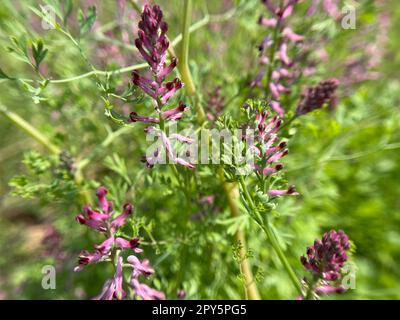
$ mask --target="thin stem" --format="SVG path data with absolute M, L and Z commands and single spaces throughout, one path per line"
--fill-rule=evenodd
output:
M 190 32 L 189 30 L 191 21 L 193 2 L 192 4 L 192 0 L 184 0 L 184 18 L 182 28 L 182 43 L 180 55 L 180 61 L 178 65 L 179 70 L 186 88 L 188 95 L 192 96 L 196 96 L 196 90 L 190 70 L 189 65 L 189 58 L 190 36 Z M 204 123 L 206 118 L 204 110 L 198 98 L 196 102 L 197 110 L 198 120 L 200 124 Z
M 245 280 L 246 297 L 251 300 L 261 300 L 260 295 L 258 291 L 257 285 L 254 279 L 249 261 L 247 257 L 247 247 L 245 234 L 242 229 L 239 228 L 236 232 L 235 236 L 237 242 L 241 243 L 240 252 L 240 264 L 241 270 Z M 233 217 L 239 217 L 241 214 L 237 203 L 239 196 L 238 185 L 225 182 L 223 184 L 225 195 L 227 199 L 230 210 Z M 220 178 L 223 180 L 223 177 Z
M 50 80 L 50 83 L 58 84 L 63 83 L 74 81 L 94 75 L 99 75 L 110 76 L 129 72 L 135 70 L 146 68 L 148 65 L 147 63 L 143 63 L 141 64 L 137 64 L 122 68 L 111 71 L 93 70 L 84 74 L 68 78 L 55 80 Z
M 300 294 L 302 293 L 301 289 L 301 285 L 295 273 L 289 263 L 273 231 L 269 222 L 265 223 L 257 209 L 251 196 L 244 181 L 242 176 L 239 181 L 244 195 L 252 211 L 253 215 L 251 215 L 267 236 L 270 243 L 276 253 L 293 284 Z
M 14 124 L 21 129 L 27 134 L 42 145 L 47 149 L 53 154 L 57 156 L 61 154 L 61 149 L 55 145 L 44 135 L 34 127 L 21 117 L 17 114 L 9 110 L 4 106 L 0 104 L 0 112 Z M 81 198 L 84 203 L 90 203 L 90 196 L 87 191 L 83 185 L 83 176 L 81 170 L 77 170 L 74 176 L 75 182 L 79 189 L 80 194 Z
M 297 117 L 295 114 L 293 117 L 292 117 L 282 125 L 279 129 L 280 130 L 281 130 L 286 127 L 290 125 Z
M 184 0 L 184 16 L 182 28 L 182 42 L 180 54 L 179 70 L 180 70 L 183 81 L 185 83 L 186 89 L 189 95 L 194 95 L 196 91 L 193 81 L 191 73 L 189 67 L 189 63 L 188 59 L 189 55 L 190 35 L 189 30 L 191 20 L 192 10 L 193 5 L 192 4 L 192 0 Z
M 0 105 L 0 112 L 14 124 L 20 128 L 31 137 L 42 145 L 47 149 L 54 155 L 59 155 L 61 152 L 60 148 L 55 145 L 51 143 L 49 139 L 39 131 L 26 121 L 17 114 L 9 110 L 4 106 Z
M 98 75 L 111 76 L 129 72 L 135 70 L 146 68 L 148 65 L 146 62 L 141 64 L 137 64 L 125 67 L 112 71 L 108 71 L 98 70 L 94 68 L 93 70 L 83 74 L 62 79 L 49 80 L 49 83 L 60 84 L 82 79 L 94 75 Z M 194 32 L 212 22 L 220 22 L 225 21 L 231 18 L 236 12 L 236 8 L 234 8 L 229 10 L 225 13 L 216 15 L 206 15 L 200 20 L 190 26 L 188 30 L 189 34 Z M 97 36 L 97 40 L 107 42 L 111 42 L 127 49 L 135 50 L 137 49 L 133 45 L 129 45 L 110 38 L 101 33 L 102 30 L 98 31 L 101 34 Z M 170 42 L 169 52 L 171 56 L 176 56 L 174 49 L 183 39 L 182 34 L 180 34 Z M 26 82 L 36 82 L 32 79 L 18 78 L 12 78 L 8 80 L 20 80 Z M 139 14 L 141 9 L 137 6 L 135 9 L 139 8 Z M 132 0 L 131 3 L 135 3 Z

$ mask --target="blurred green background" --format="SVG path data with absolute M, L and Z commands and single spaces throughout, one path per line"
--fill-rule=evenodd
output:
M 357 267 L 356 288 L 333 299 L 400 299 L 400 99 L 400 55 L 399 51 L 400 7 L 398 0 L 380 1 L 343 1 L 339 5 L 356 4 L 357 25 L 355 30 L 343 30 L 341 25 L 321 9 L 312 17 L 305 16 L 309 3 L 302 0 L 291 21 L 294 30 L 308 38 L 309 61 L 316 62 L 313 74 L 300 80 L 295 87 L 298 94 L 307 85 L 314 85 L 323 78 L 340 78 L 339 103 L 335 111 L 320 110 L 298 120 L 290 130 L 290 155 L 285 159 L 288 182 L 295 184 L 301 196 L 297 198 L 282 199 L 276 211 L 277 225 L 291 261 L 299 276 L 306 274 L 298 260 L 307 246 L 329 229 L 342 229 L 348 234 L 356 248 L 351 262 Z M 140 226 L 146 255 L 157 269 L 152 283 L 174 300 L 178 289 L 185 288 L 188 299 L 243 299 L 243 290 L 232 248 L 234 241 L 232 229 L 236 223 L 245 223 L 254 271 L 262 297 L 266 299 L 294 299 L 296 295 L 278 261 L 255 226 L 246 219 L 232 220 L 221 195 L 221 186 L 209 183 L 214 177 L 208 168 L 199 170 L 200 195 L 216 194 L 216 202 L 202 219 L 192 219 L 192 215 L 201 209 L 201 204 L 185 207 L 180 196 L 163 187 L 165 174 L 145 170 L 139 161 L 146 147 L 142 127 L 122 129 L 104 115 L 104 104 L 93 76 L 46 84 L 40 89 L 40 76 L 26 63 L 15 56 L 16 41 L 29 44 L 41 38 L 48 51 L 39 71 L 49 79 L 68 79 L 91 71 L 77 49 L 65 35 L 55 30 L 44 30 L 41 21 L 29 7 L 39 7 L 38 1 L 17 1 L 3 0 L 0 4 L 0 105 L 24 118 L 60 148 L 77 160 L 93 155 L 92 162 L 85 167 L 85 178 L 92 191 L 100 184 L 108 185 L 117 208 L 127 198 L 136 205 L 135 222 Z M 80 207 L 77 191 L 64 160 L 62 168 L 57 159 L 0 113 L 0 293 L 2 299 L 78 299 L 94 297 L 113 270 L 99 264 L 77 275 L 72 272 L 80 249 L 89 247 L 99 239 L 73 221 Z M 196 1 L 192 23 L 200 22 L 191 36 L 190 65 L 206 109 L 209 96 L 219 87 L 225 100 L 224 111 L 235 115 L 243 102 L 240 96 L 231 100 L 241 87 L 257 75 L 257 45 L 269 32 L 257 24 L 258 16 L 267 12 L 259 1 L 203 1 Z M 74 35 L 78 34 L 79 9 L 86 13 L 92 4 L 97 7 L 97 18 L 92 30 L 81 38 L 80 43 L 92 64 L 99 70 L 109 71 L 130 66 L 141 62 L 133 46 L 138 15 L 129 1 L 62 1 L 66 27 Z M 179 35 L 182 21 L 182 1 L 159 0 L 158 4 L 162 7 L 170 27 L 170 40 Z M 43 290 L 41 269 L 46 264 L 55 265 L 57 270 L 57 290 Z M 126 89 L 131 73 L 114 74 L 109 80 L 110 90 L 120 94 Z M 121 113 L 128 114 L 131 105 L 115 98 L 114 107 Z M 293 107 L 297 100 L 287 100 L 287 105 Z M 34 84 L 20 79 L 35 79 Z

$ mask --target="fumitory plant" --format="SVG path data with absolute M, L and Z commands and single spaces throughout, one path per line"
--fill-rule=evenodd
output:
M 361 298 L 367 297 L 368 282 L 389 280 L 371 280 L 368 266 L 379 266 L 397 252 L 393 245 L 390 254 L 377 255 L 370 252 L 384 236 L 394 242 L 398 234 L 394 227 L 387 235 L 381 234 L 382 225 L 371 230 L 380 236 L 364 236 L 370 219 L 382 223 L 371 211 L 390 212 L 396 205 L 396 196 L 377 178 L 395 170 L 397 161 L 381 155 L 397 148 L 397 122 L 390 120 L 398 86 L 367 90 L 362 87 L 380 76 L 376 69 L 386 53 L 373 46 L 366 55 L 362 47 L 372 34 L 372 17 L 376 17 L 374 34 L 381 44 L 390 42 L 381 35 L 391 25 L 388 7 L 380 2 L 357 6 L 360 30 L 341 30 L 344 1 L 258 0 L 219 1 L 174 1 L 120 0 L 116 2 L 45 0 L 42 4 L 5 1 L 0 6 L 1 43 L 5 46 L 0 67 L 2 133 L 8 142 L 0 145 L 1 180 L 9 184 L 4 190 L 28 200 L 18 202 L 7 196 L 0 203 L 6 217 L 4 239 L 13 239 L 10 260 L 26 260 L 30 266 L 16 274 L 11 270 L 0 276 L 5 291 L 30 297 L 116 300 L 213 299 L 289 299 L 308 300 L 343 297 L 359 297 L 357 291 L 347 285 L 346 280 L 354 276 L 355 260 L 361 261 Z M 41 265 L 54 265 L 57 272 L 57 292 L 37 293 L 32 287 L 41 279 Z M 22 167 L 7 159 L 20 159 L 19 150 L 23 150 Z M 370 101 L 378 106 L 372 111 L 365 107 Z M 388 217 L 394 226 L 398 225 L 396 218 Z M 361 148 L 372 143 L 371 151 Z M 16 232 L 24 227 L 23 236 Z

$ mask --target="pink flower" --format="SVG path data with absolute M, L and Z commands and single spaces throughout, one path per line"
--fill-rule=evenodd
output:
M 145 284 L 140 283 L 137 279 L 133 278 L 131 281 L 131 285 L 136 295 L 144 300 L 165 300 L 165 294 L 152 288 L 151 288 Z
M 283 29 L 282 35 L 286 37 L 290 40 L 294 42 L 300 42 L 304 40 L 304 36 L 299 35 L 292 31 L 292 29 L 288 27 L 287 27 Z
M 79 264 L 78 266 L 74 268 L 74 272 L 80 272 L 86 265 L 99 262 L 103 258 L 103 254 L 101 252 L 97 251 L 90 253 L 88 251 L 84 250 L 80 252 L 79 259 Z
M 142 89 L 142 91 L 152 98 L 155 105 L 156 111 L 160 113 L 160 117 L 167 121 L 176 121 L 181 119 L 187 107 L 183 102 L 180 102 L 178 107 L 164 111 L 162 110 L 166 105 L 184 85 L 179 78 L 175 78 L 171 81 L 165 82 L 165 80 L 172 72 L 178 63 L 176 58 L 172 58 L 170 64 L 166 63 L 167 52 L 169 45 L 166 35 L 168 28 L 167 23 L 163 21 L 163 13 L 158 5 L 151 6 L 146 3 L 138 27 L 138 39 L 136 39 L 135 44 L 144 60 L 148 63 L 152 72 L 152 80 L 141 76 L 134 70 L 132 80 L 134 84 Z M 174 156 L 172 145 L 169 140 L 161 132 L 160 136 L 163 140 L 163 144 L 169 160 L 191 169 L 195 167 L 185 160 Z M 135 112 L 131 112 L 130 117 L 131 122 L 160 123 L 160 119 L 149 116 L 140 116 Z M 153 157 L 143 159 L 148 168 L 152 168 L 159 158 L 161 150 L 157 150 Z
M 268 195 L 271 197 L 278 197 L 290 195 L 294 196 L 299 195 L 298 191 L 297 193 L 294 186 L 290 186 L 288 189 L 282 190 L 272 189 L 268 191 Z
M 136 256 L 130 255 L 132 256 L 128 256 L 127 260 L 132 266 L 134 270 L 133 273 L 136 277 L 141 274 L 147 277 L 154 273 L 154 269 L 151 266 L 149 261 L 147 260 L 140 261 Z
M 135 256 L 132 255 L 127 258 L 128 263 L 132 265 L 133 269 L 131 280 L 131 286 L 135 292 L 136 295 L 144 300 L 165 300 L 165 294 L 150 287 L 145 284 L 140 283 L 139 279 L 142 274 L 146 278 L 155 272 L 151 266 L 148 260 L 141 261 Z
M 122 271 L 122 267 L 123 259 L 124 258 L 120 257 L 118 259 L 116 271 L 114 278 L 115 291 L 114 295 L 118 300 L 122 300 L 126 295 L 126 294 L 122 287 L 123 278 Z
M 144 251 L 138 247 L 139 245 L 139 238 L 135 238 L 131 240 L 127 240 L 123 238 L 117 237 L 115 240 L 115 245 L 121 249 L 125 250 L 126 249 L 131 249 L 135 251 L 133 252 L 140 253 Z
M 127 218 L 131 215 L 133 211 L 133 207 L 131 204 L 127 203 L 128 204 L 124 204 L 123 208 L 123 212 L 111 222 L 111 227 L 114 229 L 116 229 L 122 226 L 125 222 Z
M 99 245 L 94 245 L 95 249 L 99 251 L 102 255 L 107 255 L 110 251 L 114 244 L 114 238 L 112 235 L 111 237 L 107 239 L 102 243 Z
M 91 298 L 94 300 L 112 300 L 114 297 L 115 289 L 115 285 L 114 281 L 109 279 L 104 284 L 101 292 L 98 296 Z
M 104 285 L 100 294 L 93 298 L 100 300 L 124 299 L 127 295 L 123 287 L 123 273 L 124 261 L 123 257 L 120 253 L 126 250 L 132 250 L 136 253 L 140 253 L 144 251 L 139 248 L 139 238 L 134 238 L 129 240 L 117 235 L 118 229 L 126 223 L 127 219 L 133 212 L 133 206 L 128 203 L 123 206 L 123 212 L 113 220 L 111 215 L 112 207 L 112 203 L 106 200 L 107 189 L 101 186 L 97 191 L 97 195 L 99 199 L 99 205 L 102 209 L 98 212 L 93 210 L 88 206 L 85 207 L 83 212 L 77 216 L 78 222 L 92 225 L 95 229 L 103 232 L 107 234 L 108 238 L 98 245 L 94 245 L 95 250 L 91 253 L 85 250 L 81 251 L 79 257 L 78 266 L 74 268 L 74 272 L 79 272 L 86 266 L 90 264 L 106 261 L 115 262 L 110 257 L 118 256 L 115 267 L 116 271 L 112 280 L 107 280 Z M 139 276 L 149 277 L 154 271 L 147 259 L 141 261 L 135 256 L 131 255 L 126 259 L 133 269 L 131 285 L 137 296 L 143 299 L 166 299 L 163 293 L 153 289 L 139 282 Z M 101 224 L 101 230 L 94 224 Z

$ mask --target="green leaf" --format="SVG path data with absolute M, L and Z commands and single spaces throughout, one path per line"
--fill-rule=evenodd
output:
M 89 6 L 88 12 L 86 16 L 84 15 L 83 11 L 80 11 L 79 13 L 79 17 L 78 17 L 80 29 L 80 34 L 83 35 L 90 31 L 96 19 L 96 7 L 94 6 L 90 7 Z
M 32 45 L 32 54 L 35 61 L 35 65 L 37 69 L 38 68 L 45 57 L 48 51 L 47 49 L 44 49 L 43 41 L 40 39 L 36 41 L 36 46 L 34 42 Z

